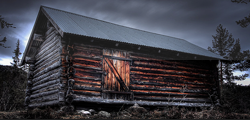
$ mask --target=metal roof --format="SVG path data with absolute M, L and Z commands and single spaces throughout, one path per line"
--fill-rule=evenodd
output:
M 171 50 L 205 56 L 219 59 L 223 59 L 223 57 L 193 44 L 185 40 L 168 36 L 144 31 L 115 24 L 96 19 L 68 12 L 47 7 L 42 6 L 41 8 L 45 11 L 48 16 L 54 21 L 63 32 L 63 33 L 67 33 L 79 35 L 92 37 L 111 40 L 121 42 L 146 46 L 158 48 Z

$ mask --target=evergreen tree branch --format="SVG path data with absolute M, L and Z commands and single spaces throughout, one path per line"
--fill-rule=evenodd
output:
M 236 21 L 237 25 L 239 25 L 243 28 L 246 28 L 250 23 L 250 13 L 248 17 L 244 17 L 244 19 Z

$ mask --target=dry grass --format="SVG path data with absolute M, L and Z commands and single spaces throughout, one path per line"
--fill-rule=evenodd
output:
M 175 107 L 167 107 L 162 110 L 157 109 L 148 111 L 138 111 L 127 109 L 117 112 L 111 112 L 111 117 L 105 117 L 98 115 L 100 114 L 88 115 L 81 115 L 75 112 L 70 114 L 60 111 L 56 111 L 50 108 L 42 109 L 44 110 L 40 109 L 37 108 L 31 111 L 27 111 L 5 112 L 0 112 L 0 119 L 23 119 L 27 118 L 36 119 L 229 119 L 250 119 L 250 115 L 245 113 L 229 113 L 224 111 L 223 112 L 221 108 L 205 109 L 188 108 L 173 106 Z

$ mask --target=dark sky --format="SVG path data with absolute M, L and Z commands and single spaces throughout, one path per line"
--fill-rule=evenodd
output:
M 51 7 L 102 20 L 125 26 L 174 37 L 184 39 L 205 49 L 209 46 L 212 46 L 212 35 L 216 35 L 216 27 L 220 24 L 230 32 L 236 40 L 239 37 L 242 50 L 246 50 L 250 49 L 249 45 L 250 43 L 250 26 L 243 28 L 236 24 L 236 20 L 242 19 L 250 14 L 250 3 L 246 4 L 241 3 L 239 4 L 230 2 L 232 0 L 0 0 L 0 14 L 4 19 L 10 23 L 13 23 L 16 28 L 8 28 L 0 29 L 0 40 L 6 35 L 7 39 L 6 46 L 11 46 L 11 48 L 4 48 L 0 47 L 0 64 L 9 64 L 12 60 L 13 53 L 18 38 L 21 42 L 21 52 L 23 53 L 38 13 L 40 5 Z

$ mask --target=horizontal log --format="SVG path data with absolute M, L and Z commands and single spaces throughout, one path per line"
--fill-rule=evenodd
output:
M 132 52 L 130 54 L 130 58 L 134 59 L 135 60 L 144 60 L 159 61 L 163 61 L 166 59 L 158 57 L 147 54 L 144 54 Z
M 103 47 L 96 46 L 90 45 L 85 44 L 81 43 L 74 42 L 73 44 L 74 44 L 76 49 L 84 49 L 91 50 L 98 51 L 102 53 L 103 51 Z
M 168 96 L 172 97 L 177 96 L 183 96 L 187 95 L 187 97 L 193 97 L 202 98 L 200 97 L 206 98 L 209 96 L 207 95 L 204 94 L 204 95 L 199 94 L 195 95 L 197 94 L 192 94 L 188 93 L 190 94 L 184 93 L 181 94 L 179 93 L 180 94 L 176 93 L 177 94 L 171 93 L 162 93 L 148 92 L 136 92 L 133 90 L 132 90 L 135 96 L 136 95 L 141 95 L 156 96 L 163 96 L 168 97 Z
M 92 92 L 85 92 L 74 90 L 73 90 L 75 95 L 80 94 L 78 95 L 82 95 L 95 96 L 101 96 L 101 94 L 100 93 Z
M 94 67 L 81 65 L 73 64 L 73 67 L 87 69 L 91 69 L 100 71 L 103 70 L 99 67 Z
M 101 88 L 91 87 L 82 86 L 78 85 L 74 85 L 72 89 L 77 90 L 83 90 L 96 91 L 100 92 L 101 90 Z
M 214 77 L 212 77 L 208 79 L 194 79 L 186 77 L 176 75 L 166 76 L 153 76 L 145 75 L 147 76 L 143 75 L 131 74 L 131 78 L 135 80 L 145 80 L 158 81 L 173 82 L 173 81 L 179 83 L 177 82 L 182 82 L 182 83 L 184 82 L 194 84 L 206 84 L 210 85 L 215 83 L 214 82 L 212 79 Z
M 177 89 L 181 90 L 184 89 L 198 91 L 205 91 L 203 92 L 208 91 L 212 88 L 200 88 L 194 89 L 193 87 L 184 85 L 183 86 L 179 86 L 177 83 L 177 85 L 173 84 L 166 84 L 166 86 L 162 86 L 152 85 L 142 85 L 134 84 L 130 84 L 131 87 L 139 87 L 152 88 L 150 87 L 164 88 Z
M 210 69 L 214 67 L 215 66 L 214 62 L 215 63 L 214 61 L 219 61 L 217 60 L 187 60 L 183 61 L 178 61 L 176 62 L 181 62 L 183 64 L 190 64 L 194 66 L 200 67 L 204 67 L 206 69 Z
M 36 71 L 34 72 L 36 72 L 40 69 L 42 69 L 48 66 L 58 60 L 61 59 L 60 53 L 59 52 L 55 53 L 54 55 L 52 55 L 48 58 L 44 60 L 42 60 L 44 61 L 40 63 L 35 66 Z
M 79 54 L 81 55 L 77 54 L 75 54 L 71 57 L 76 58 L 82 58 L 92 60 L 101 61 L 102 59 L 102 57 L 98 56 L 86 56 Z
M 179 75 L 168 75 L 154 74 L 148 73 L 150 74 L 145 74 L 137 72 L 134 72 L 132 70 L 130 75 L 131 77 L 138 76 L 146 78 L 148 77 L 155 78 L 163 78 L 167 80 L 170 79 L 170 80 L 173 79 L 170 77 L 174 77 L 173 78 L 178 80 L 178 79 L 181 80 L 189 80 L 200 81 L 204 80 L 205 81 L 204 79 L 198 78 L 189 77 L 181 75 L 177 76 Z
M 104 72 L 100 70 L 86 69 L 79 68 L 75 68 L 75 70 L 80 72 L 83 73 L 97 74 L 103 74 Z
M 46 44 L 47 45 L 39 49 L 37 54 L 36 54 L 35 58 L 38 59 L 44 56 L 44 54 L 45 54 L 49 53 L 47 51 L 51 49 L 54 49 L 54 47 L 59 46 L 61 46 L 60 42 L 59 44 L 59 39 L 58 38 L 60 37 L 56 36 L 55 37 L 56 39 L 49 40 L 50 42 Z
M 161 93 L 158 95 L 162 94 L 166 95 L 165 94 L 170 95 L 173 94 L 171 95 L 182 96 L 188 95 L 188 97 L 192 96 L 197 97 L 198 96 L 205 97 L 203 96 L 207 97 L 209 95 L 206 93 L 190 93 L 178 91 L 178 92 L 167 91 L 163 91 L 151 90 L 130 90 L 132 91 L 139 94 L 139 93 L 149 93 L 146 95 L 153 93 L 151 94 L 157 93 L 155 94 Z M 140 94 L 142 95 L 144 94 Z
M 130 73 L 131 75 L 136 74 L 147 76 L 152 76 L 156 77 L 160 76 L 169 77 L 169 76 L 178 77 L 186 79 L 186 78 L 191 79 L 203 80 L 205 78 L 196 77 L 192 77 L 184 75 L 177 75 L 169 74 L 155 73 L 151 73 L 136 71 L 130 71 Z
M 174 64 L 178 66 L 183 66 L 195 68 L 200 69 L 208 69 L 211 67 L 209 66 L 202 66 L 190 63 L 190 60 L 187 60 L 186 62 L 183 60 L 167 60 L 159 59 L 155 59 L 155 57 L 143 57 L 136 55 L 135 55 L 132 53 L 131 52 L 130 58 L 134 59 L 133 60 L 133 61 L 137 61 L 150 62 L 157 62 L 163 64 L 167 64 L 169 65 Z M 196 59 L 195 61 L 197 61 Z
M 102 93 L 109 93 L 122 94 L 126 94 L 130 95 L 134 93 L 132 92 L 119 91 L 107 90 L 102 90 Z
M 166 64 L 157 62 L 153 62 L 139 61 L 133 61 L 133 64 L 131 65 L 135 66 L 139 66 L 151 68 L 157 68 L 173 70 L 188 70 L 194 72 L 201 72 L 205 74 L 206 73 L 212 73 L 208 70 L 210 69 L 202 69 L 193 67 L 187 66 L 176 65 L 175 63 L 171 64 L 172 63 Z
M 56 59 L 58 60 L 52 62 L 55 62 L 49 66 L 45 67 L 44 65 L 45 68 L 34 75 L 34 77 L 37 77 L 48 72 L 50 72 L 50 71 L 59 67 L 62 66 L 62 62 L 61 59 Z
M 205 72 L 200 70 L 192 69 L 194 68 L 190 69 L 185 69 L 178 67 L 174 67 L 168 66 L 170 67 L 166 67 L 163 65 L 159 66 L 147 65 L 137 65 L 133 64 L 130 68 L 130 70 L 138 70 L 136 71 L 143 70 L 152 70 L 150 71 L 155 72 L 157 71 L 162 72 L 177 73 L 177 74 L 179 73 L 183 73 L 196 76 L 202 76 L 200 77 L 212 75 L 211 69 L 209 72 Z
M 99 98 L 103 98 L 100 96 L 93 96 L 85 95 L 81 95 L 77 94 L 77 96 L 75 93 L 74 97 L 76 97 L 73 99 L 84 97 L 88 97 Z
M 131 77 L 131 81 L 146 82 L 150 82 L 161 83 L 165 84 L 166 83 L 174 83 L 181 84 L 185 84 L 190 85 L 188 84 L 193 85 L 213 85 L 212 83 L 208 83 L 203 81 L 193 80 L 181 79 L 174 77 L 169 79 L 168 77 L 167 80 L 164 76 L 164 78 L 158 78 L 152 79 L 154 78 L 147 78 L 149 79 L 145 78 L 141 78 Z
M 87 83 L 87 84 L 80 83 L 76 83 L 73 85 L 86 87 L 97 88 L 101 88 L 101 85 L 92 85 Z
M 53 90 L 40 93 L 34 94 L 31 95 L 30 98 L 33 99 L 40 97 L 41 97 L 53 94 L 58 93 L 59 93 L 59 89 L 55 89 L 57 90 Z
M 91 64 L 97 66 L 97 65 L 101 65 L 101 60 L 94 60 L 82 58 L 73 58 L 73 62 L 76 63 L 87 64 Z
M 165 75 L 170 76 L 181 76 L 194 78 L 203 79 L 208 79 L 212 77 L 209 76 L 205 76 L 204 74 L 200 74 L 194 75 L 195 74 L 190 74 L 184 71 L 180 72 L 167 70 L 165 71 L 149 70 L 145 68 L 138 69 L 136 68 L 132 68 L 130 69 L 131 73 L 149 74 L 153 74 L 152 75 L 156 74 L 160 76 L 167 76 Z
M 201 81 L 185 82 L 189 80 L 182 79 L 184 80 L 178 79 L 167 80 L 165 79 L 161 80 L 160 78 L 160 80 L 154 79 L 139 79 L 131 78 L 131 82 L 132 81 L 140 83 L 146 82 L 153 83 L 157 83 L 164 84 L 168 86 L 172 86 L 172 85 L 176 86 L 177 85 L 181 86 L 196 87 L 206 87 L 208 88 L 214 86 L 214 84 L 210 83 L 204 83 L 206 82 L 202 83 Z
M 52 44 L 56 44 L 55 41 L 59 42 L 61 42 L 57 40 L 60 39 L 58 35 L 56 35 L 56 31 L 54 31 L 51 35 L 45 38 L 45 42 L 42 42 L 45 44 L 43 44 L 39 47 L 38 51 L 40 51 L 44 49 L 50 45 Z
M 75 47 L 73 47 L 77 50 L 75 51 L 82 51 L 86 53 L 93 53 L 102 54 L 103 52 L 103 48 L 102 47 L 94 46 L 83 44 L 79 43 L 81 44 L 74 42 L 76 43 L 73 43 Z
M 161 101 L 176 102 L 185 102 L 200 103 L 211 103 L 211 100 L 203 98 L 171 98 L 157 97 L 138 97 L 134 96 L 134 99 L 137 100 L 142 100 L 157 101 Z
M 74 53 L 73 56 L 77 55 L 78 56 L 82 56 L 96 58 L 102 58 L 102 54 L 103 53 L 94 51 L 86 50 L 80 50 L 74 49 Z M 66 52 L 65 50 L 64 53 Z
M 204 93 L 202 94 L 206 93 L 205 94 L 209 92 L 210 91 L 199 90 L 195 90 L 181 89 L 176 89 L 168 88 L 164 88 L 150 87 L 151 88 L 147 87 L 136 87 L 130 86 L 130 89 L 135 90 L 149 90 L 164 91 L 177 92 L 192 93 Z
M 55 45 L 53 44 L 52 44 L 44 49 L 45 50 L 39 51 L 41 52 L 38 52 L 42 54 L 40 55 L 37 54 L 36 60 L 37 58 L 39 60 L 45 57 L 53 51 L 55 51 L 61 49 L 62 49 L 62 48 L 61 44 L 57 41 Z
M 167 82 L 173 82 L 173 81 L 177 83 L 181 82 L 182 83 L 186 83 L 184 82 L 195 84 L 200 84 L 204 83 L 202 84 L 213 85 L 214 83 L 215 82 L 211 80 L 197 79 L 186 78 L 179 76 L 154 76 L 150 75 L 138 74 L 131 74 L 131 79 L 137 81 L 135 80 L 144 81 L 152 81 Z
M 48 45 L 48 43 L 54 42 L 50 40 L 57 35 L 54 33 L 57 31 L 53 31 L 47 36 L 45 36 L 44 41 L 40 46 L 39 49 L 45 48 L 43 47 Z
M 102 47 L 94 46 L 86 46 L 86 43 L 85 46 L 82 46 L 77 43 L 73 43 L 75 47 L 73 48 L 77 50 L 75 51 L 84 51 L 86 54 L 86 52 L 89 53 L 93 53 L 102 54 L 103 52 L 102 48 L 103 49 Z
M 32 83 L 33 81 L 33 86 L 35 86 L 46 82 L 54 79 L 57 79 L 61 76 L 62 68 L 58 68 L 60 69 L 56 69 L 52 71 L 38 77 L 34 79 L 33 79 Z
M 36 69 L 35 72 L 39 71 L 40 68 L 44 65 L 52 61 L 53 60 L 54 60 L 60 56 L 61 57 L 59 52 L 57 51 L 53 51 L 54 54 L 52 54 L 49 56 L 47 57 L 49 58 L 43 58 L 43 60 L 41 60 L 39 64 L 38 62 L 34 65 L 36 65 L 35 68 Z
M 75 82 L 76 83 L 90 85 L 98 85 L 96 86 L 100 85 L 99 86 L 101 85 L 101 81 L 89 80 L 78 78 L 74 78 Z
M 184 84 L 180 84 L 180 82 L 178 86 L 176 83 L 172 83 L 170 82 L 167 84 L 158 83 L 152 82 L 145 82 L 135 81 L 131 80 L 131 84 L 142 85 L 149 85 L 160 86 L 175 87 L 182 87 L 186 85 Z M 195 87 L 197 86 L 190 84 L 187 86 L 189 89 L 193 88 L 203 88 L 201 89 L 205 88 L 209 88 L 208 87 L 199 85 L 200 86 Z
M 59 100 L 54 100 L 52 101 L 45 102 L 37 103 L 33 103 L 28 105 L 30 108 L 41 107 L 54 105 L 58 105 L 60 103 Z
M 48 35 L 45 35 L 45 40 L 41 46 L 40 47 L 40 48 L 44 48 L 42 47 L 49 45 L 47 44 L 53 42 L 53 40 L 52 39 L 57 36 L 58 36 L 58 32 L 54 29 L 55 30 L 51 30 L 50 34 L 49 32 Z
M 82 77 L 74 75 L 75 78 L 85 79 L 88 80 L 101 81 L 103 79 L 99 78 L 95 78 L 87 77 Z
M 60 94 L 56 93 L 51 95 L 50 95 L 37 98 L 33 99 L 30 100 L 31 103 L 35 103 L 34 102 L 38 103 L 48 101 L 58 100 L 59 96 L 58 95 Z
M 39 65 L 40 64 L 44 62 L 42 61 L 48 60 L 46 59 L 52 58 L 56 55 L 59 54 L 61 54 L 61 47 L 57 48 L 54 49 L 56 50 L 51 50 L 50 53 L 49 53 L 45 56 L 37 61 L 35 64 L 35 65 Z M 51 60 L 52 59 L 50 59 L 50 60 Z
M 169 82 L 171 81 L 182 82 L 183 84 L 184 80 L 186 84 L 204 84 L 208 85 L 209 84 L 213 84 L 210 82 L 214 82 L 212 81 L 213 77 L 206 77 L 200 78 L 202 77 L 196 77 L 191 75 L 187 75 L 175 74 L 176 73 L 170 74 L 154 73 L 142 71 L 136 71 L 138 72 L 132 71 L 131 70 L 131 74 L 136 74 L 150 76 L 150 77 L 152 76 L 157 77 L 161 76 L 164 77 L 164 81 L 169 81 Z M 146 71 L 148 71 L 147 69 Z
M 49 81 L 39 85 L 35 86 L 33 86 L 31 90 L 34 91 L 45 87 L 48 86 L 55 84 L 60 83 L 60 79 L 56 79 L 56 80 Z
M 83 84 L 91 86 L 91 85 L 96 86 L 101 86 L 101 82 L 92 83 L 92 81 L 88 82 L 78 81 L 80 80 L 75 80 L 75 84 Z
M 43 87 L 32 92 L 32 94 L 34 94 L 46 91 L 50 91 L 54 89 L 59 89 L 63 86 L 61 85 L 63 84 L 55 82 L 55 84 L 52 84 L 48 86 Z
M 135 101 L 121 100 L 109 99 L 105 99 L 90 97 L 78 97 L 72 101 L 75 102 L 89 102 L 101 104 L 114 104 L 112 105 L 118 104 L 123 105 L 121 104 L 130 105 L 134 105 L 136 103 L 140 106 L 176 106 L 193 107 L 203 107 L 201 106 L 211 107 L 212 104 L 204 103 L 192 103 L 176 102 L 163 102 L 159 101 L 155 102 L 151 101 L 139 101 L 133 100 Z
M 78 65 L 90 67 L 96 67 L 101 68 L 102 66 L 102 64 L 101 63 L 97 63 L 85 61 L 77 60 L 73 60 L 73 64 L 76 65 Z
M 195 63 L 196 65 L 197 61 L 197 60 L 168 60 L 164 57 L 158 57 L 158 55 L 156 59 L 156 56 L 154 56 L 146 54 L 137 53 L 131 52 L 130 55 L 131 53 L 131 58 L 137 58 L 149 60 L 162 61 L 173 61 L 180 62 L 181 61 L 181 63 L 186 63 L 183 61 L 188 61 L 186 62 L 190 64 L 190 62 Z M 209 61 L 207 60 L 201 60 L 204 61 Z
M 61 47 L 60 43 L 56 43 L 53 47 L 52 45 L 51 48 L 47 48 L 46 51 L 42 52 L 41 51 L 41 55 L 37 55 L 36 59 L 39 60 L 44 59 L 48 59 L 47 58 L 52 55 L 51 54 L 52 52 L 56 53 L 57 52 L 61 53 L 62 49 L 62 45 Z
M 80 77 L 91 78 L 95 78 L 93 79 L 100 78 L 101 79 L 102 74 L 93 73 L 89 73 L 78 71 L 76 71 L 75 75 Z

